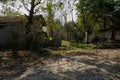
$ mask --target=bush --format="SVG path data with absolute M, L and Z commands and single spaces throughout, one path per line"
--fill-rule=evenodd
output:
M 70 43 L 70 46 L 75 48 L 88 49 L 93 49 L 95 46 L 91 44 L 87 44 L 79 43 Z
M 97 45 L 96 48 L 105 49 L 111 49 L 120 48 L 120 42 L 117 41 L 107 40 Z
M 101 38 L 97 36 L 96 36 L 92 39 L 92 43 L 96 44 L 97 43 L 101 41 Z

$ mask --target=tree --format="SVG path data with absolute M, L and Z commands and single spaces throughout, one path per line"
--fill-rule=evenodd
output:
M 64 24 L 64 26 L 63 30 L 65 30 L 61 33 L 63 34 L 63 33 L 67 35 L 65 36 L 66 35 L 62 35 L 64 36 L 68 39 L 65 40 L 68 40 L 72 42 L 77 42 L 78 43 L 81 39 L 79 38 L 83 36 L 79 35 L 83 33 L 79 31 L 81 30 L 80 29 L 75 22 L 71 21 L 70 21 Z
M 94 20 L 98 21 L 96 22 L 103 25 L 101 25 L 99 26 L 103 29 L 107 29 L 108 27 L 111 31 L 111 40 L 115 40 L 116 30 L 115 31 L 116 25 L 116 19 L 114 15 L 115 15 L 116 11 L 117 8 L 115 8 L 119 6 L 117 6 L 118 2 L 117 4 L 115 0 L 98 0 L 98 5 L 94 5 L 94 7 L 98 8 L 93 12 L 91 9 L 91 13 L 95 13 L 93 14 L 94 16 Z
M 88 43 L 88 33 L 90 30 L 92 26 L 91 16 L 92 18 L 92 16 L 89 10 L 90 9 L 89 4 L 90 6 L 90 2 L 88 0 L 84 0 L 83 2 L 83 0 L 79 0 L 79 1 L 76 5 L 78 13 L 78 24 L 81 28 L 83 31 L 85 35 L 85 42 Z
M 9 7 L 9 5 L 14 5 L 10 3 L 10 1 L 7 1 L 7 0 L 1 0 L 0 2 L 1 2 L 1 6 L 3 9 L 1 10 L 1 13 L 3 16 L 8 16 L 9 13 L 12 12 L 12 11 L 15 12 L 14 10 L 13 10 Z M 13 1 L 14 1 L 14 0 Z M 12 2 L 12 1 L 11 2 Z
M 34 15 L 35 14 L 37 9 L 38 9 L 37 6 L 40 6 L 41 2 L 41 0 L 28 0 L 30 1 L 26 0 L 19 0 L 23 5 L 26 10 L 28 11 L 28 15 L 25 14 L 27 18 L 26 27 L 25 25 L 26 29 L 26 49 L 30 49 L 31 47 L 31 41 L 32 39 L 30 35 L 31 30 L 30 27 L 33 23 L 33 19 Z M 30 8 L 29 10 L 29 6 L 30 4 Z
M 120 29 L 119 25 L 120 27 L 120 1 L 119 0 L 115 0 L 114 3 L 113 7 L 114 5 L 114 11 L 112 13 L 112 18 L 111 16 L 113 24 L 111 27 L 111 33 L 112 31 L 111 38 L 113 40 L 115 40 L 116 30 L 119 30 Z
M 30 34 L 31 32 L 31 27 L 33 23 L 34 14 L 35 14 L 40 11 L 41 5 L 43 3 L 45 3 L 40 0 L 13 0 L 13 2 L 5 0 L 7 1 L 4 2 L 10 3 L 11 3 L 11 4 L 10 8 L 15 7 L 15 9 L 18 5 L 20 9 L 22 7 L 23 8 L 24 6 L 24 8 L 27 12 L 24 13 L 25 17 L 26 15 L 27 21 L 25 26 L 26 30 L 26 49 L 30 49 L 31 48 L 31 44 L 32 40 L 31 42 L 32 38 Z
M 53 37 L 54 27 L 55 26 L 54 21 L 54 15 L 53 6 L 54 6 L 50 0 L 46 5 L 45 11 L 46 9 L 47 13 L 47 24 L 49 32 L 49 37 Z
M 53 34 L 55 38 L 62 38 L 60 37 L 64 34 L 62 33 L 61 32 L 63 28 L 63 26 L 60 20 L 61 19 L 55 19 L 54 22 L 55 20 L 54 24 L 55 22 L 55 27 L 54 34 Z
M 56 26 L 55 18 L 55 14 L 61 7 L 62 3 L 60 2 L 54 2 L 57 0 L 52 1 L 54 0 L 50 0 L 46 2 L 46 7 L 42 7 L 43 11 L 46 11 L 47 14 L 46 19 L 47 24 L 48 32 L 49 37 L 53 37 Z
M 115 0 L 93 0 L 95 1 L 91 0 L 86 0 L 82 1 L 84 0 L 79 0 L 78 4 L 76 5 L 78 13 L 79 13 L 78 16 L 78 24 L 79 22 L 82 27 L 83 25 L 83 27 L 86 31 L 90 29 L 88 28 L 91 28 L 93 33 L 94 30 L 103 29 L 111 28 L 111 39 L 114 40 L 115 38 L 115 21 L 116 23 L 115 18 L 113 15 L 114 12 L 116 8 L 115 7 L 116 5 Z

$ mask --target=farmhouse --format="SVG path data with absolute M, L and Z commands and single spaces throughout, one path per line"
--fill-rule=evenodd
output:
M 13 46 L 13 44 L 17 44 L 14 42 L 21 42 L 19 41 L 24 42 L 23 40 L 25 40 L 25 37 L 22 36 L 25 36 L 25 26 L 24 28 L 26 20 L 25 17 L 21 16 L 1 16 L 0 19 L 0 50 L 2 48 L 6 48 L 7 47 L 8 48 Z M 42 15 L 36 15 L 35 17 L 34 15 L 34 20 L 36 20 L 40 19 L 40 24 L 41 22 L 43 27 L 44 26 L 46 25 L 44 18 L 43 19 Z

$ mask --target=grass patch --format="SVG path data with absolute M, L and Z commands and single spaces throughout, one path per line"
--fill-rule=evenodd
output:
M 62 47 L 69 47 L 70 46 L 70 42 L 68 41 L 66 41 L 62 40 Z
M 91 44 L 87 44 L 79 43 L 70 43 L 70 46 L 74 48 L 78 48 L 85 49 L 94 49 L 95 45 Z
M 95 47 L 95 45 L 91 44 L 78 43 L 66 41 L 63 40 L 62 43 L 62 47 L 66 47 L 66 49 L 78 49 L 76 48 L 83 49 L 94 49 Z

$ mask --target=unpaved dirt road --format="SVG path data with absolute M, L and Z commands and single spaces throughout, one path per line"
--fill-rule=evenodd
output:
M 56 59 L 52 61 L 47 61 L 49 62 L 44 65 L 38 64 L 30 68 L 29 68 L 23 73 L 20 76 L 16 77 L 11 77 L 5 79 L 8 80 L 120 80 L 120 49 L 108 49 L 104 50 L 96 50 L 88 51 L 84 53 L 85 52 L 73 52 L 68 55 L 63 55 L 65 56 Z

